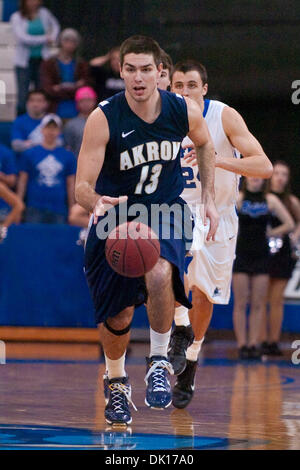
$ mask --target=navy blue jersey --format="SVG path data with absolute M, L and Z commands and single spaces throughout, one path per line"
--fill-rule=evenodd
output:
M 183 181 L 180 160 L 180 150 L 182 141 L 189 131 L 187 108 L 184 98 L 179 95 L 165 91 L 159 90 L 162 102 L 161 113 L 153 123 L 149 124 L 135 114 L 128 105 L 124 91 L 98 104 L 106 117 L 109 125 L 110 139 L 106 148 L 104 163 L 96 184 L 96 192 L 102 195 L 114 196 L 127 195 L 129 205 L 134 203 L 153 204 L 171 203 L 183 192 Z

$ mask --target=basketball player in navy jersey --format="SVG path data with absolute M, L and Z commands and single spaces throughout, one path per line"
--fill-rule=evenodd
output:
M 194 244 L 191 249 L 193 257 L 188 269 L 188 282 L 193 295 L 193 307 L 190 311 L 184 306 L 177 307 L 175 315 L 175 328 L 172 334 L 169 353 L 169 359 L 177 376 L 177 381 L 173 390 L 173 405 L 178 408 L 185 408 L 193 397 L 195 376 L 198 356 L 212 316 L 213 304 L 225 304 L 229 302 L 232 271 L 238 226 L 235 206 L 238 195 L 239 175 L 269 178 L 272 173 L 272 165 L 256 138 L 249 131 L 243 119 L 236 110 L 219 101 L 204 99 L 208 89 L 206 68 L 198 61 L 183 61 L 174 66 L 171 83 L 171 91 L 194 100 L 201 108 L 211 136 L 216 152 L 215 167 L 215 199 L 220 221 L 216 234 L 215 240 L 207 240 L 205 234 L 207 229 L 201 225 L 201 220 L 197 219 L 194 231 Z M 183 142 L 183 147 L 188 148 L 187 159 L 181 158 L 184 181 L 184 189 L 182 197 L 192 209 L 201 196 L 202 180 L 193 161 L 194 156 L 193 144 L 188 136 Z M 240 153 L 244 158 L 240 159 Z
M 136 202 L 149 209 L 154 204 L 178 205 L 182 213 L 187 207 L 179 196 L 183 189 L 183 183 L 180 162 L 180 144 L 185 135 L 189 135 L 195 146 L 202 183 L 202 200 L 204 219 L 210 222 L 208 238 L 213 238 L 219 222 L 214 202 L 214 149 L 199 105 L 193 101 L 157 88 L 157 82 L 161 72 L 160 47 L 153 39 L 135 35 L 124 42 L 120 50 L 120 73 L 125 82 L 126 90 L 100 103 L 99 107 L 88 118 L 79 157 L 75 191 L 77 202 L 94 216 L 87 239 L 85 255 L 85 271 L 94 304 L 97 322 L 100 326 L 100 338 L 104 350 L 107 372 L 107 404 L 105 410 L 106 421 L 110 424 L 119 423 L 128 424 L 132 420 L 129 405 L 131 401 L 131 389 L 125 369 L 125 356 L 134 306 L 146 302 L 150 325 L 151 349 L 147 362 L 146 385 L 146 404 L 155 408 L 165 408 L 171 404 L 171 389 L 166 372 L 173 372 L 167 359 L 167 351 L 174 314 L 175 300 L 190 308 L 183 284 L 184 262 L 187 237 L 185 231 L 179 240 L 174 235 L 174 226 L 179 223 L 174 216 L 170 217 L 170 237 L 166 240 L 159 232 L 161 255 L 155 267 L 142 278 L 132 279 L 121 276 L 111 269 L 105 258 L 105 239 L 97 236 L 97 230 L 104 218 L 114 210 L 119 214 L 126 203 L 131 208 Z

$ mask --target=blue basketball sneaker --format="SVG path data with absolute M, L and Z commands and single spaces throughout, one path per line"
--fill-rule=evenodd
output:
M 109 400 L 109 380 L 107 371 L 106 371 L 103 376 L 103 386 L 105 401 L 106 406 Z
M 124 377 L 114 378 L 108 381 L 108 400 L 107 404 L 105 408 L 105 414 L 106 422 L 111 425 L 116 424 L 130 424 L 132 420 L 131 414 L 129 408 L 129 403 L 131 403 L 134 409 L 137 410 L 134 404 L 131 399 L 131 387 L 128 380 L 128 376 Z
M 147 364 L 147 368 L 145 380 L 146 386 L 147 384 L 145 403 L 146 405 L 152 408 L 162 409 L 166 408 L 170 405 L 172 401 L 172 397 L 171 386 L 167 376 L 168 372 L 172 374 L 173 370 L 171 365 L 165 356 L 153 356 L 150 358 L 146 358 Z

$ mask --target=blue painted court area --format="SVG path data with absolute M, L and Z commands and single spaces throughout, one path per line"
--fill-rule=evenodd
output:
M 232 440 L 224 438 L 193 436 L 181 436 L 154 434 L 132 433 L 130 428 L 116 431 L 112 428 L 105 431 L 96 433 L 89 430 L 83 429 L 37 426 L 24 426 L 0 425 L 0 450 L 42 449 L 47 450 L 179 450 L 196 450 L 214 448 L 221 448 L 225 449 L 246 442 L 242 440 Z

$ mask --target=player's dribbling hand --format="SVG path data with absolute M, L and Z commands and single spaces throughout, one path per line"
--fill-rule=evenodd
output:
M 191 144 L 182 146 L 183 149 L 185 150 L 189 148 L 190 149 L 192 149 L 189 152 L 185 153 L 184 157 L 183 157 L 187 164 L 191 164 L 192 167 L 197 166 L 198 162 L 197 161 L 197 157 L 194 144 L 192 142 Z M 222 160 L 221 161 L 221 156 L 220 158 L 216 152 L 215 159 L 216 157 L 215 163 L 215 167 L 218 167 Z
M 101 196 L 98 200 L 94 208 L 93 213 L 93 224 L 97 224 L 99 216 L 103 216 L 106 212 L 114 206 L 121 204 L 127 201 L 128 197 L 127 196 L 113 197 L 105 196 Z
M 204 208 L 204 214 L 203 218 L 205 227 L 208 223 L 207 218 L 210 222 L 210 226 L 206 239 L 208 241 L 210 240 L 215 241 L 215 236 L 219 223 L 219 215 L 216 208 L 215 204 L 212 198 L 210 197 L 203 202 Z
M 187 149 L 191 149 L 189 152 L 185 153 L 184 158 L 184 159 L 188 165 L 189 164 L 191 163 L 192 168 L 193 166 L 197 166 L 197 157 L 194 144 L 192 143 L 188 145 L 184 145 L 181 147 L 185 150 Z

